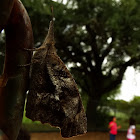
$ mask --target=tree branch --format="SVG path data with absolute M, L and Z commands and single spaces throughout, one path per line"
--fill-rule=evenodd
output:
M 110 72 L 111 74 L 111 71 L 115 68 L 120 68 L 119 73 L 118 71 L 118 76 L 114 79 L 111 81 L 110 79 L 110 83 L 109 86 L 104 89 L 105 90 L 101 92 L 105 93 L 109 92 L 121 84 L 124 74 L 128 66 L 132 66 L 134 64 L 138 62 L 140 62 L 140 55 L 136 57 L 134 57 L 128 61 L 122 64 L 114 66 L 111 70 Z M 109 77 L 112 75 L 110 74 L 108 77 Z
M 104 59 L 109 53 L 113 47 L 113 45 L 115 38 L 113 34 L 112 35 L 112 41 L 107 48 L 102 54 L 101 60 L 103 61 Z
M 100 62 L 99 61 L 99 57 L 100 59 L 99 54 L 96 42 L 96 34 L 91 28 L 89 24 L 87 24 L 86 27 L 86 29 L 89 34 L 91 39 L 91 43 L 92 49 L 96 63 Z
M 115 68 L 126 67 L 131 66 L 136 63 L 139 62 L 140 62 L 140 55 L 139 55 L 135 57 L 132 57 L 129 61 L 116 65 L 111 68 L 110 72 L 111 74 L 111 71 Z
M 109 81 L 109 83 L 107 87 L 103 88 L 103 91 L 100 92 L 103 94 L 105 94 L 113 90 L 118 87 L 121 83 L 125 72 L 127 68 L 126 65 L 125 67 L 121 67 L 119 73 L 118 72 L 118 77 L 114 79 Z M 109 79 L 110 79 L 110 78 L 109 77 Z

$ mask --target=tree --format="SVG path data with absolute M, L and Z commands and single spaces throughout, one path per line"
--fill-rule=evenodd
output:
M 129 102 L 122 100 L 116 100 L 112 101 L 114 100 L 109 100 L 109 103 L 108 101 L 107 106 L 111 108 L 112 110 L 114 106 L 115 107 L 118 113 L 119 112 L 124 113 L 126 117 L 124 118 L 123 119 L 124 122 L 124 119 L 127 119 L 127 122 L 131 116 L 132 118 L 136 119 L 136 124 L 139 124 L 140 123 L 139 119 L 140 121 L 140 114 L 139 116 L 140 112 L 139 110 L 140 106 L 140 96 L 134 96 L 134 98 L 130 101 Z
M 140 2 L 137 0 L 122 0 L 118 1 L 108 0 L 68 0 L 66 4 L 61 3 L 64 1 L 53 2 L 48 0 L 43 0 L 38 6 L 38 1 L 23 1 L 31 18 L 33 26 L 34 34 L 35 38 L 38 37 L 35 41 L 36 47 L 42 39 L 42 35 L 46 33 L 46 26 L 47 22 L 50 18 L 50 12 L 45 11 L 47 10 L 49 5 L 53 5 L 54 9 L 55 21 L 55 30 L 56 46 L 59 54 L 65 63 L 71 64 L 71 71 L 75 78 L 75 79 L 79 86 L 82 95 L 88 95 L 89 99 L 87 107 L 87 112 L 88 120 L 92 126 L 96 124 L 96 110 L 103 96 L 109 96 L 112 92 L 110 91 L 117 89 L 120 85 L 127 67 L 132 66 L 139 69 L 140 59 L 140 45 L 139 47 L 140 39 L 139 35 L 140 31 L 140 20 L 139 16 L 140 12 L 139 6 Z M 91 112 L 94 114 L 91 116 Z
M 140 123 L 139 119 L 140 121 L 140 114 L 139 116 L 140 112 L 139 110 L 140 106 L 140 96 L 135 96 L 130 102 L 129 104 L 130 108 L 129 107 L 130 113 L 130 115 L 136 119 L 136 122 L 137 124 Z
M 102 98 L 103 97 L 107 97 L 111 95 L 113 90 L 118 89 L 120 85 L 127 67 L 132 66 L 139 69 L 140 52 L 139 54 L 140 46 L 139 48 L 140 38 L 139 34 L 140 32 L 140 21 L 139 17 L 140 11 L 139 7 L 140 3 L 138 0 L 122 0 L 118 1 L 108 0 L 68 0 L 66 4 L 61 3 L 64 1 L 54 2 L 50 0 L 35 1 L 27 0 L 29 1 L 22 0 L 30 16 L 32 23 L 35 41 L 35 46 L 38 47 L 41 43 L 44 37 L 47 32 L 47 26 L 51 17 L 51 13 L 48 7 L 53 5 L 54 9 L 55 21 L 55 28 L 56 48 L 58 49 L 58 53 L 66 64 L 71 64 L 71 71 L 75 79 L 79 86 L 82 95 L 88 95 L 87 115 L 88 119 L 90 125 L 96 127 L 96 110 Z

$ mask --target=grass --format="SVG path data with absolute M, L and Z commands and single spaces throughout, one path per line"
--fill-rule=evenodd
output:
M 24 128 L 30 132 L 57 132 L 58 131 L 59 133 L 59 129 L 58 128 L 52 127 L 48 124 L 34 123 L 23 123 L 22 126 Z
M 51 132 L 55 131 L 59 131 L 59 128 L 53 127 L 48 124 L 42 124 L 41 122 L 37 121 L 33 121 L 26 117 L 25 114 L 25 110 L 24 113 L 22 123 L 22 127 L 29 131 L 30 132 L 44 132 L 53 131 Z

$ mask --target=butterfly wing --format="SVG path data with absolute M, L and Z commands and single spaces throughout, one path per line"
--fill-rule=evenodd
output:
M 40 58 L 40 61 L 34 61 L 37 63 L 33 63 L 32 67 L 31 78 L 31 89 L 30 87 L 26 108 L 26 116 L 34 121 L 37 120 L 41 121 L 43 123 L 48 123 L 52 125 L 53 126 L 57 126 L 61 128 L 61 133 L 63 137 L 68 137 L 75 136 L 81 134 L 86 133 L 87 126 L 86 125 L 86 117 L 82 103 L 80 95 L 78 91 L 77 86 L 73 78 L 68 70 L 64 64 L 58 56 L 54 54 L 49 55 L 48 54 L 46 58 Z
M 68 137 L 75 136 L 81 134 L 86 133 L 87 129 L 87 122 L 86 117 L 82 103 L 80 95 L 78 91 L 77 86 L 72 76 L 68 70 L 65 65 L 56 53 L 54 43 L 53 26 L 53 22 L 50 22 L 50 26 L 47 37 L 46 38 L 41 48 L 34 55 L 32 61 L 33 63 L 31 69 L 31 79 L 30 88 L 27 101 L 26 110 L 26 116 L 34 121 L 37 120 L 41 121 L 43 123 L 49 123 L 53 126 L 57 126 L 60 127 L 62 136 L 64 137 Z
M 84 110 L 79 92 L 77 88 L 77 86 L 72 76 L 62 61 L 57 55 L 53 54 L 47 57 L 47 62 L 46 66 L 48 70 L 49 75 L 52 82 L 55 86 L 56 90 L 55 90 L 53 98 L 57 101 L 59 101 L 60 109 L 63 115 L 63 119 L 62 119 L 60 124 L 61 132 L 62 136 L 65 137 L 75 136 L 76 135 L 85 133 L 87 128 L 86 127 L 86 116 Z

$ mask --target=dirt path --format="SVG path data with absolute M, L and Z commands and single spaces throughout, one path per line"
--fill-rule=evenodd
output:
M 68 139 L 64 138 L 61 137 L 60 133 L 54 132 L 50 132 L 52 133 L 32 133 L 31 136 L 31 140 L 109 140 L 109 134 L 106 132 L 89 132 L 86 134 L 81 136 L 73 137 Z M 121 132 L 119 133 L 118 134 L 116 140 L 126 140 L 126 132 Z M 140 132 L 138 133 L 137 134 L 137 140 L 139 140 L 140 138 Z

